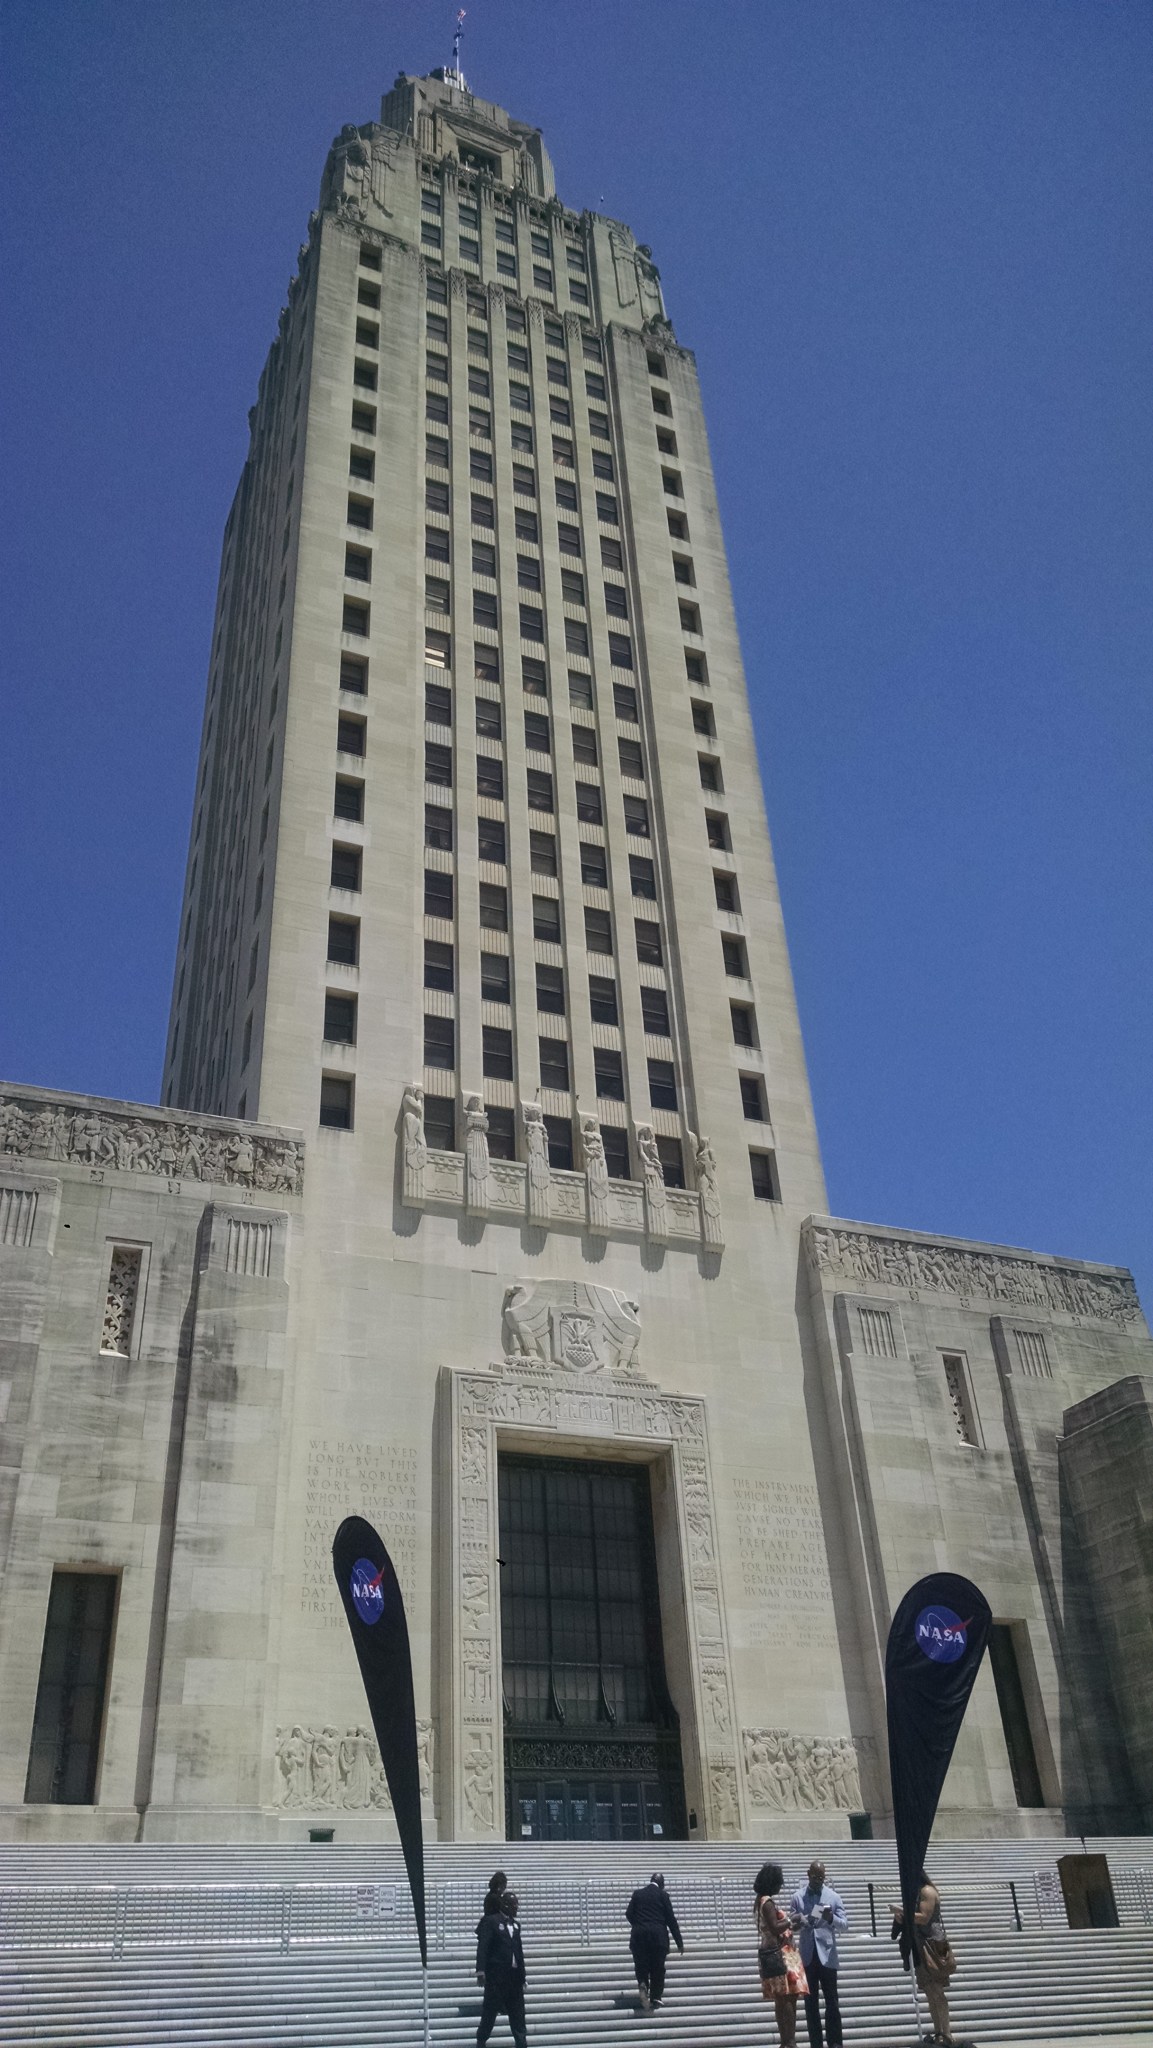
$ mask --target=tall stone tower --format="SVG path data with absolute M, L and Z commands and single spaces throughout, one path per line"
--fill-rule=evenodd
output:
M 819 1629 L 784 1681 L 773 1653 L 789 1636 L 778 1587 L 742 1579 L 734 1483 L 780 1484 L 781 1533 L 816 1514 L 795 1300 L 800 1221 L 826 1206 L 695 366 L 669 324 L 652 255 L 622 223 L 561 203 L 542 138 L 448 74 L 398 78 L 375 124 L 340 134 L 251 417 L 251 451 L 226 531 L 165 1081 L 166 1103 L 302 1128 L 306 1136 L 305 1227 L 294 1255 L 292 1496 L 319 1501 L 331 1441 L 404 1442 L 404 1510 L 387 1497 L 393 1464 L 324 1502 L 375 1511 L 403 1542 L 444 1723 L 439 1753 L 455 1832 L 482 1831 L 479 1769 L 498 1831 L 500 1719 L 491 1634 L 467 1665 L 470 1597 L 495 1621 L 496 1432 L 470 1424 L 468 1392 L 436 1381 L 511 1355 L 522 1408 L 529 1364 L 552 1376 L 548 1433 L 568 1459 L 653 1463 L 666 1673 L 684 1755 L 686 1800 L 703 1832 L 740 1826 L 736 1686 L 755 1700 L 772 1680 L 781 1722 L 847 1734 L 839 1658 Z M 288 1626 L 302 1643 L 326 1588 L 319 1536 Z M 802 1605 L 827 1594 L 823 1539 L 805 1536 Z M 693 1471 L 676 1481 L 677 1418 L 692 1420 Z M 725 1464 L 730 1511 L 719 1513 L 708 1456 Z M 278 1719 L 324 1718 L 321 1700 L 291 1700 Z M 433 1652 L 434 1571 L 441 1573 L 441 1642 Z M 461 1489 L 479 1459 L 486 1469 L 472 1505 Z

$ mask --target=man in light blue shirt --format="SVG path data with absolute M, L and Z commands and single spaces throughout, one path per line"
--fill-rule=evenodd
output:
M 805 2009 L 810 2048 L 837 2048 L 842 2048 L 843 2036 L 838 1996 L 838 1970 L 837 1931 L 847 1929 L 847 1917 L 841 1897 L 825 1882 L 825 1866 L 816 1859 L 809 1866 L 807 1888 L 796 1890 L 791 1901 L 792 1921 L 798 1933 L 798 1945 L 809 1986 Z M 820 1999 L 823 1991 L 825 2004 L 825 2033 L 823 2038 Z

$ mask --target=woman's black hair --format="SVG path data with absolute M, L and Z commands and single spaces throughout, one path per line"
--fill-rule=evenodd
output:
M 508 1882 L 507 1874 L 502 1870 L 496 1870 L 488 1882 L 488 1889 L 490 1893 L 503 1894 L 507 1888 Z
M 784 1880 L 782 1868 L 774 1863 L 766 1862 L 760 1869 L 754 1881 L 755 1892 L 758 1896 L 775 1894 L 782 1888 Z

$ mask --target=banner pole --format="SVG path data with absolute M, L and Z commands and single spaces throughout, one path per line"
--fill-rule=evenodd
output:
M 422 1963 L 423 2018 L 424 2048 L 430 2048 L 430 2025 L 427 1963 Z
M 918 2040 L 923 2041 L 925 2037 L 921 2019 L 917 1989 L 915 1970 L 915 1965 L 910 1971 L 910 1982 Z

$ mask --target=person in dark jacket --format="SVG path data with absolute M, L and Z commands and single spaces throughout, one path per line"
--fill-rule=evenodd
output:
M 503 1870 L 496 1870 L 489 1879 L 487 1891 L 482 1909 L 482 1919 L 492 1914 L 499 1914 L 501 1903 L 508 1890 L 508 1876 Z M 479 1925 L 477 1931 L 479 1937 Z
M 684 1945 L 678 1923 L 665 1887 L 663 1874 L 655 1871 L 647 1884 L 634 1890 L 625 1912 L 631 1927 L 630 1945 L 643 2010 L 658 2010 L 663 1996 L 670 1934 L 675 1941 L 679 1952 L 683 1954 Z
M 477 1979 L 485 1987 L 481 2017 L 476 2036 L 477 2048 L 485 2048 L 499 2012 L 507 2013 L 515 2048 L 527 2048 L 524 1995 L 526 1973 L 520 1931 L 516 1923 L 518 1902 L 514 1894 L 505 1893 L 497 1912 L 486 1914 L 479 1926 L 476 1965 Z

